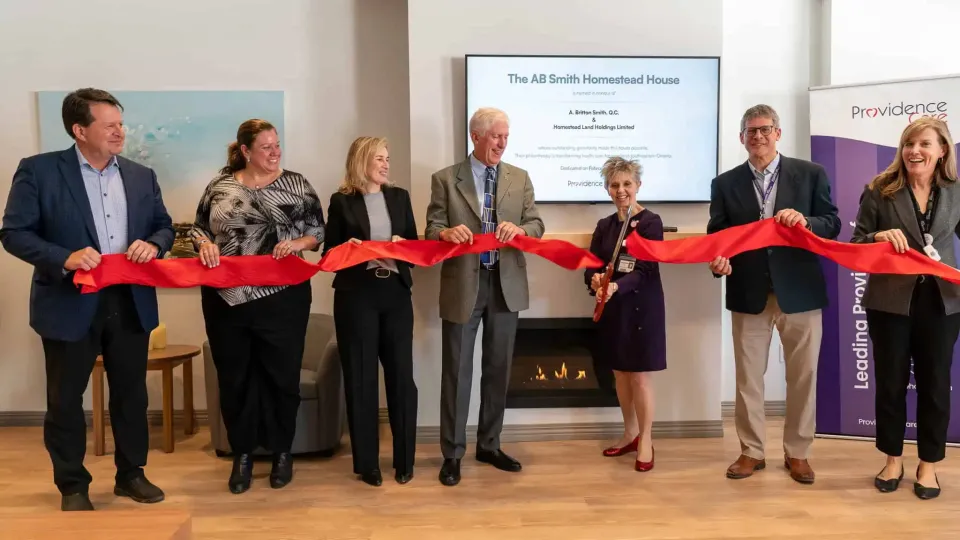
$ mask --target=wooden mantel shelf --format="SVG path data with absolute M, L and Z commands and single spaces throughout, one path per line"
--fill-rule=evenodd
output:
M 544 239 L 550 239 L 563 240 L 582 248 L 588 248 L 590 244 L 593 232 L 586 233 L 548 233 L 544 235 Z M 704 236 L 706 232 L 690 230 L 680 230 L 676 232 L 664 232 L 664 240 L 674 240 L 693 237 Z
M 576 246 L 582 248 L 589 248 L 593 232 L 583 232 L 581 233 L 546 233 L 543 238 L 567 241 Z M 664 240 L 674 240 L 695 237 L 704 236 L 706 232 L 691 230 L 680 230 L 676 232 L 664 232 Z M 418 238 L 422 239 L 425 237 L 421 234 Z

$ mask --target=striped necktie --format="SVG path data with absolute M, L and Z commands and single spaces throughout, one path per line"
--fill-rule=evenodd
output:
M 484 187 L 483 204 L 481 212 L 481 219 L 482 233 L 491 233 L 495 232 L 497 225 L 497 221 L 495 205 L 496 183 L 496 168 L 487 166 Z M 481 254 L 481 264 L 489 269 L 495 266 L 498 259 L 498 250 L 491 250 Z

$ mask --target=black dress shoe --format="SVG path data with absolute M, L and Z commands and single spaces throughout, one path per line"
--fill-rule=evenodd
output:
M 922 485 L 918 481 L 914 483 L 914 493 L 919 499 L 926 500 L 937 498 L 941 492 L 939 485 L 939 478 L 935 475 L 937 481 L 938 487 L 926 487 Z M 919 477 L 919 467 L 918 467 L 916 476 Z
M 411 481 L 414 475 L 412 470 L 408 472 L 402 472 L 398 470 L 395 474 L 395 479 L 397 483 L 401 484 L 405 484 Z
M 147 480 L 144 476 L 140 475 L 126 482 L 116 484 L 114 490 L 114 495 L 128 497 L 139 503 L 156 503 L 164 500 L 164 494 L 162 490 Z
M 458 484 L 461 478 L 460 471 L 460 459 L 444 459 L 444 461 L 439 474 L 439 479 L 442 484 L 448 486 L 454 486 Z
M 234 458 L 232 471 L 228 481 L 228 486 L 230 491 L 235 494 L 241 494 L 249 489 L 252 481 L 253 463 L 251 454 L 237 454 Z
M 487 463 L 492 465 L 498 469 L 509 472 L 519 472 L 522 468 L 519 462 L 498 449 L 499 450 L 477 450 L 476 459 L 481 462 Z
M 292 455 L 288 452 L 283 452 L 275 455 L 270 475 L 270 486 L 275 489 L 283 488 L 292 481 L 293 473 L 293 460 Z
M 87 494 L 85 493 L 74 493 L 76 494 L 62 495 L 61 510 L 64 511 L 93 511 L 94 508 Z
M 874 484 L 876 489 L 882 493 L 890 493 L 897 490 L 904 476 L 904 471 L 901 464 L 901 472 L 898 478 L 887 479 L 885 480 L 880 478 L 880 474 L 883 474 L 883 469 L 875 478 Z
M 360 475 L 360 479 L 364 482 L 372 486 L 377 487 L 382 486 L 382 475 L 380 470 L 381 469 L 377 468 Z

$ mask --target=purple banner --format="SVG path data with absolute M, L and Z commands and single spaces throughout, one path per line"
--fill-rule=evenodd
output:
M 872 346 L 869 338 L 865 312 L 861 304 L 868 274 L 855 273 L 823 258 L 822 263 L 827 278 L 829 306 L 824 312 L 824 325 L 818 373 L 817 402 L 817 434 L 875 437 L 874 376 Z M 860 197 L 866 185 L 893 161 L 897 149 L 838 137 L 814 136 L 810 139 L 812 160 L 824 166 L 831 183 L 832 194 L 839 210 L 841 230 L 838 240 L 846 242 L 851 238 L 859 206 Z M 905 439 L 913 441 L 916 437 L 916 393 L 912 370 L 907 395 L 907 421 Z M 960 443 L 960 399 L 952 398 L 948 442 Z M 960 387 L 960 373 L 954 369 L 951 377 L 952 387 Z M 954 349 L 954 362 L 960 355 L 960 346 Z M 960 254 L 960 243 L 955 237 L 954 244 Z

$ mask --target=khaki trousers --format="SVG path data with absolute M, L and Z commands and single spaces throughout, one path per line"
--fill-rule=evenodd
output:
M 731 313 L 736 371 L 736 384 L 735 423 L 743 454 L 755 459 L 764 459 L 765 426 L 764 377 L 767 367 L 773 328 L 777 328 L 784 348 L 786 380 L 786 415 L 783 437 L 783 447 L 788 458 L 806 459 L 814 437 L 816 410 L 816 374 L 822 335 L 822 310 L 791 314 L 782 313 L 775 297 L 772 293 L 763 312 L 758 314 Z

